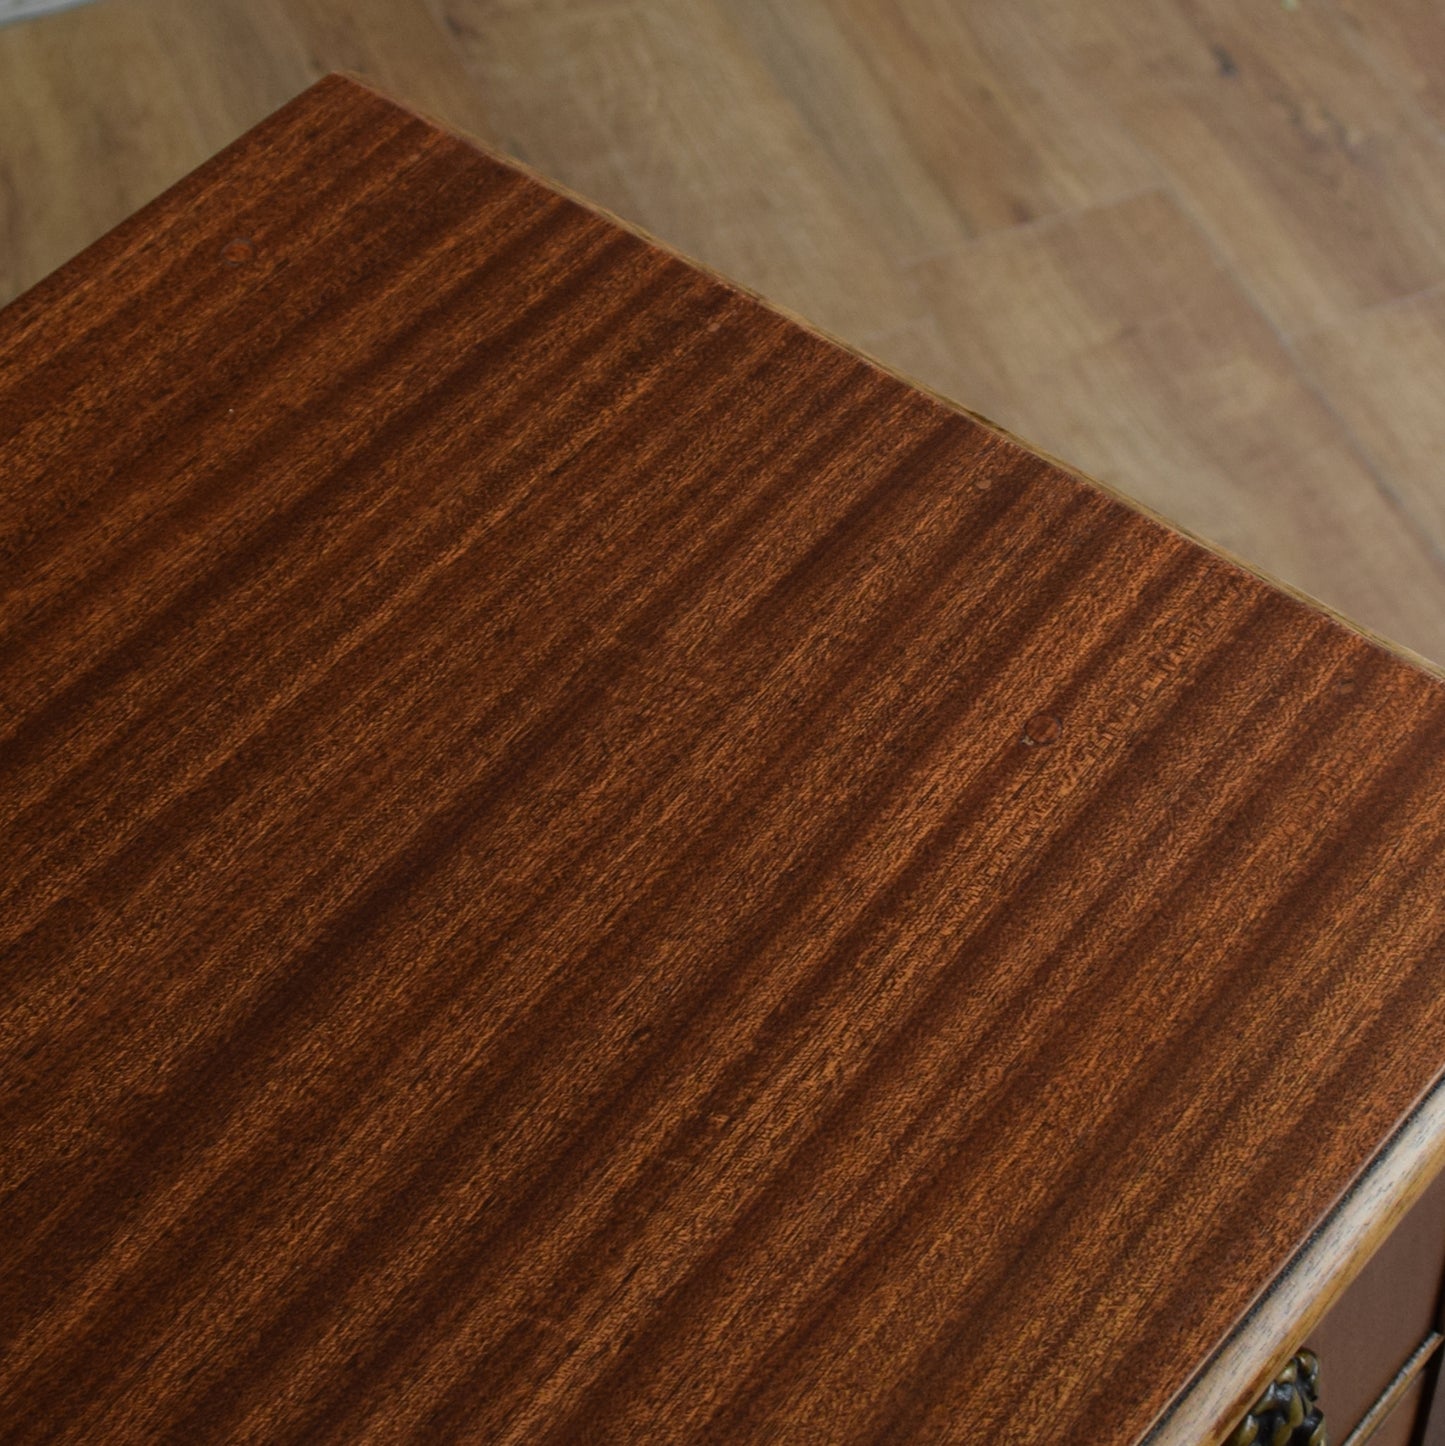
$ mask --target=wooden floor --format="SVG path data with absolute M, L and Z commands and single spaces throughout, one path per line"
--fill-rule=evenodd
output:
M 105 0 L 0 30 L 0 298 L 14 295 L 326 70 L 348 68 L 595 199 L 674 245 L 1390 637 L 1445 661 L 1445 8 L 1425 0 L 867 0 L 283 0 Z

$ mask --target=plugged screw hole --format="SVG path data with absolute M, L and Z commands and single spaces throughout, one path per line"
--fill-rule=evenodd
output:
M 1023 742 L 1032 746 L 1048 746 L 1058 741 L 1063 731 L 1061 720 L 1053 714 L 1040 713 L 1030 718 L 1024 726 L 1022 737 Z

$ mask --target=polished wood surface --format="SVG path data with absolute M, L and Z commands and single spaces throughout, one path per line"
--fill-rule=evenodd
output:
M 680 248 L 1390 637 L 1445 662 L 1445 506 L 1438 397 L 1445 386 L 1445 166 L 1440 164 L 1445 9 L 1429 0 L 1088 0 L 284 0 L 99 0 L 78 10 L 0 31 L 0 300 L 34 281 L 329 69 L 350 69 L 592 197 Z
M 1436 983 L 1445 869 L 1445 688 L 1438 679 L 1015 443 L 350 82 L 324 84 L 0 315 L 0 702 L 4 877 L 3 1080 L 0 1415 L 15 1440 L 998 1440 L 1108 1441 L 1138 1441 L 1262 1293 L 1445 1065 L 1445 1004 Z

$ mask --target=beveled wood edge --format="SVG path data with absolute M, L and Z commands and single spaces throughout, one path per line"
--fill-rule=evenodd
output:
M 1143 1439 L 1139 1446 L 1221 1446 L 1253 1401 L 1307 1338 L 1313 1329 L 1445 1165 L 1445 1079 L 1438 1079 L 1276 1278 L 1265 1289 L 1215 1353 L 1177 1395 Z M 1328 1360 L 1322 1360 L 1321 1403 L 1329 1419 Z
M 1349 1435 L 1341 1442 L 1339 1446 L 1363 1446 L 1384 1423 L 1418 1382 L 1445 1340 L 1440 1332 L 1432 1331 L 1396 1374 Z
M 1103 493 L 1174 534 L 1185 537 L 1214 556 L 1323 614 L 1385 651 L 1441 681 L 1445 681 L 1445 661 L 1438 663 L 1362 624 L 1300 588 L 1277 577 L 1162 514 L 1112 484 L 1104 482 L 999 423 L 827 330 L 799 313 L 704 263 L 630 220 L 541 171 L 537 167 L 398 97 L 353 72 L 334 71 L 315 84 L 345 83 L 395 105 L 618 227 L 721 285 L 846 352 L 874 370 L 895 379 L 953 413 L 966 416 L 981 427 L 1042 458 L 1062 472 Z

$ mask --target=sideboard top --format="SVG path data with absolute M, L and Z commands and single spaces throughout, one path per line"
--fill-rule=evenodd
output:
M 1139 1441 L 1425 1092 L 1445 1062 L 1440 900 L 1445 894 L 1445 687 L 1411 663 L 1004 436 L 350 80 L 325 80 L 0 315 L 0 1024 L 4 1229 L 0 1244 L 0 1415 L 23 1440 L 943 1441 Z

